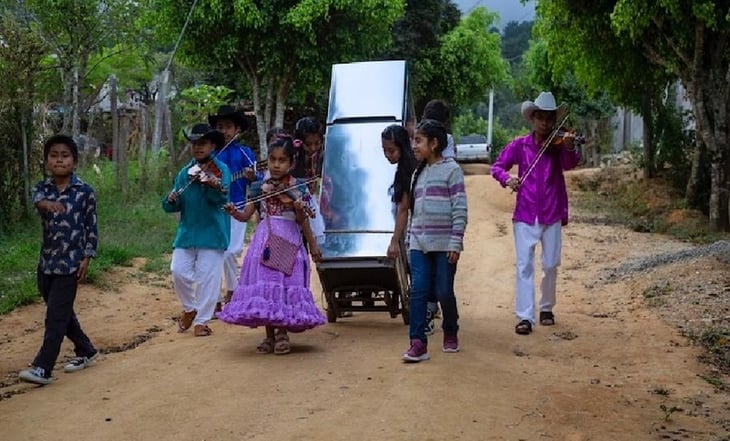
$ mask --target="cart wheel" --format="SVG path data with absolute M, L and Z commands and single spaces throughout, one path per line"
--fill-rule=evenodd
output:
M 330 323 L 336 323 L 337 318 L 337 314 L 334 309 L 330 304 L 327 309 L 327 321 Z
M 329 292 L 324 292 L 325 296 L 327 308 L 326 307 L 327 317 L 327 321 L 330 323 L 335 323 L 338 317 L 337 311 L 335 307 L 335 303 L 333 299 L 335 298 L 335 293 Z
M 410 316 L 409 309 L 406 307 L 405 307 L 401 309 L 401 314 L 404 324 L 408 326 L 410 323 Z
M 398 291 L 385 291 L 384 296 L 385 301 L 389 309 L 389 313 L 391 318 L 396 318 L 400 312 L 399 305 Z

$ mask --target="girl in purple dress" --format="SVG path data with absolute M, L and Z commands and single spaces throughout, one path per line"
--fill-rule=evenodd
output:
M 316 262 L 320 259 L 321 253 L 309 225 L 311 197 L 306 184 L 290 175 L 296 151 L 292 137 L 279 135 L 268 146 L 268 173 L 264 180 L 254 183 L 249 190 L 249 201 L 242 211 L 229 204 L 225 210 L 239 221 L 245 222 L 252 216 L 258 207 L 261 219 L 252 238 L 243 263 L 238 285 L 231 300 L 218 315 L 221 320 L 228 323 L 256 328 L 265 325 L 266 336 L 257 347 L 257 353 L 287 354 L 291 351 L 288 332 L 300 332 L 324 324 L 326 320 L 315 303 L 313 294 L 310 288 L 310 262 L 302 239 L 307 240 L 311 256 Z

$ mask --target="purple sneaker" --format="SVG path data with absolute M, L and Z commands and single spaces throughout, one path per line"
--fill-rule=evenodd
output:
M 429 360 L 430 357 L 427 351 L 427 345 L 419 339 L 412 339 L 410 347 L 408 351 L 402 355 L 403 361 L 408 362 L 416 363 L 422 361 Z
M 443 342 L 442 351 L 448 353 L 455 353 L 460 351 L 459 341 L 457 335 L 444 335 Z

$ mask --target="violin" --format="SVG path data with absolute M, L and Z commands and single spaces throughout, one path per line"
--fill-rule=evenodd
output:
M 202 164 L 198 163 L 191 166 L 188 170 L 188 175 L 191 181 L 197 181 L 204 185 L 217 189 L 224 193 L 227 191 L 222 186 L 222 172 L 212 159 Z
M 300 210 L 310 218 L 314 218 L 315 214 L 305 199 L 310 196 L 301 192 L 296 188 L 302 184 L 281 187 L 292 181 L 287 182 L 283 182 L 276 184 L 270 180 L 263 185 L 270 185 L 273 187 L 269 190 L 264 192 L 261 198 L 273 198 L 277 200 L 286 208 L 293 209 L 298 213 Z
M 585 144 L 585 138 L 583 134 L 579 133 L 574 130 L 565 128 L 559 128 L 555 133 L 550 143 L 550 147 L 563 147 L 567 145 L 567 141 L 572 139 L 573 143 L 573 148 Z

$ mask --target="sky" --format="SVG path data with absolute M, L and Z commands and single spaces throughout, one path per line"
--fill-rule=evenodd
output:
M 523 6 L 520 0 L 452 0 L 459 8 L 463 14 L 467 13 L 472 9 L 478 6 L 483 6 L 493 12 L 497 12 L 500 17 L 499 27 L 502 28 L 510 21 L 528 21 L 534 19 L 535 0 L 530 0 L 527 4 Z

